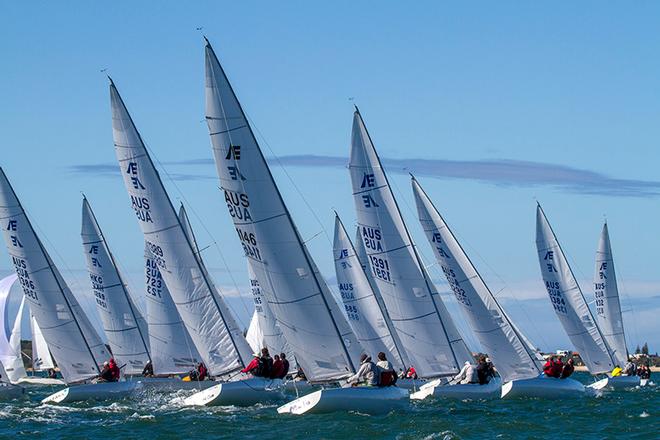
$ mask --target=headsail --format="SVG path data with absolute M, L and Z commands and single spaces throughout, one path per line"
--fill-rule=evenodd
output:
M 359 111 L 354 114 L 350 160 L 350 170 L 355 205 L 363 243 L 367 252 L 373 277 L 384 300 L 397 333 L 401 339 L 411 363 L 422 377 L 429 377 L 455 374 L 465 361 L 472 361 L 472 356 L 424 268 L 400 213 L 385 173 Z
M 246 255 L 251 261 L 262 292 L 297 360 L 311 381 L 321 381 L 342 378 L 355 371 L 355 362 L 360 353 L 360 346 L 313 261 L 290 216 L 241 107 L 210 44 L 206 44 L 206 117 L 211 137 L 217 170 L 219 175 L 224 198 Z
M 86 316 L 34 231 L 4 172 L 0 168 L 0 219 L 7 248 L 31 309 L 59 366 L 65 381 L 69 383 L 83 380 L 96 376 L 99 372 L 99 365 L 108 359 L 109 355 L 103 342 Z
M 255 353 L 259 353 L 261 349 L 267 345 L 262 331 L 260 327 L 258 314 L 256 309 L 253 314 L 248 328 L 246 334 L 246 339 L 251 348 Z
M 359 260 L 354 247 L 338 215 L 335 218 L 334 243 L 334 260 L 338 286 L 349 322 L 362 346 L 375 359 L 376 354 L 383 351 L 396 369 L 402 369 L 406 366 L 401 353 L 401 345 L 397 346 L 397 341 L 393 326 L 385 308 L 381 306 L 376 295 Z
M 193 342 L 162 277 L 155 259 L 150 250 L 150 246 L 145 242 L 144 270 L 146 291 L 146 318 L 148 330 L 150 352 L 155 375 L 187 373 L 202 360 Z
M 217 293 L 202 263 L 185 231 L 146 148 L 113 82 L 110 87 L 113 121 L 113 134 L 116 154 L 127 191 L 140 226 L 156 263 L 181 316 L 200 355 L 213 375 L 227 374 L 241 369 L 248 361 L 250 354 L 249 346 L 223 301 Z
M 611 371 L 613 367 L 613 362 L 601 333 L 594 319 L 560 245 L 539 203 L 537 207 L 536 242 L 540 267 L 545 286 L 554 309 L 565 331 L 592 375 Z
M 55 367 L 53 359 L 42 332 L 36 321 L 34 316 L 30 311 L 30 321 L 32 337 L 32 367 L 33 371 L 41 371 L 50 369 Z
M 504 382 L 520 379 L 532 378 L 538 376 L 542 370 L 539 363 L 542 358 L 536 353 L 529 350 L 523 338 L 512 324 L 438 211 L 413 176 L 412 185 L 420 221 L 434 252 L 436 259 L 440 265 L 455 296 L 484 350 L 493 361 Z
M 22 377 L 26 377 L 26 372 L 23 363 L 21 351 L 21 327 L 22 317 L 25 300 L 23 295 L 11 332 L 8 333 L 9 316 L 8 309 L 11 288 L 17 278 L 17 274 L 12 274 L 0 280 L 0 363 L 2 363 L 6 371 L 6 376 L 10 382 L 15 383 Z
M 146 363 L 150 361 L 147 329 L 146 322 L 137 308 L 128 292 L 128 288 L 121 275 L 108 245 L 87 199 L 83 196 L 82 213 L 82 223 L 81 236 L 95 302 L 111 349 L 114 357 L 120 365 L 124 365 L 123 374 L 140 374 Z
M 594 282 L 597 321 L 616 364 L 623 367 L 628 360 L 628 353 L 626 345 L 622 315 L 614 264 L 611 248 L 607 223 L 605 223 L 602 230 L 596 255 Z

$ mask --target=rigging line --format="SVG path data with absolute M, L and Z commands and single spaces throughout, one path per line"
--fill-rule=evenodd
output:
M 172 176 L 156 154 L 154 150 L 150 147 L 148 143 L 143 140 L 143 144 L 148 151 L 150 155 L 164 172 L 170 182 L 179 194 L 181 200 L 182 200 L 189 206 L 191 210 L 213 242 L 221 257 L 222 262 L 233 283 L 234 286 L 239 293 L 240 291 L 220 247 L 214 237 L 201 219 L 201 218 L 186 197 L 184 193 L 176 183 Z M 245 327 L 245 323 L 236 310 L 230 303 L 229 301 L 225 301 L 225 303 L 229 309 L 233 312 L 234 318 L 238 320 L 243 327 Z M 241 298 L 241 302 L 245 310 L 249 314 L 245 301 L 242 295 L 239 294 L 239 298 Z M 217 289 L 223 298 L 225 297 L 221 289 L 220 290 L 214 282 L 215 289 Z M 175 208 L 175 214 L 178 218 L 178 213 Z

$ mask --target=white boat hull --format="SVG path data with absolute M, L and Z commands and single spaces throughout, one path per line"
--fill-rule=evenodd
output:
M 460 384 L 450 385 L 444 384 L 439 380 L 432 381 L 422 386 L 419 391 L 411 394 L 410 398 L 416 400 L 421 400 L 430 397 L 441 398 L 464 399 L 492 399 L 500 396 L 501 382 L 499 378 L 494 378 L 489 383 L 484 385 L 474 384 Z
M 299 415 L 309 413 L 324 413 L 340 411 L 355 411 L 370 414 L 385 413 L 406 406 L 408 401 L 408 390 L 394 386 L 390 387 L 359 387 L 324 389 L 311 393 L 279 407 L 277 411 L 281 414 L 294 414 Z
M 0 385 L 0 400 L 9 400 L 13 399 L 20 398 L 24 395 L 25 391 L 23 387 L 3 382 Z
M 107 382 L 91 384 L 84 384 L 71 386 L 50 395 L 41 401 L 43 403 L 66 403 L 79 401 L 92 400 L 120 399 L 128 396 L 142 389 L 142 384 L 139 382 L 124 381 L 120 382 Z
M 501 398 L 506 399 L 524 397 L 532 397 L 558 399 L 581 395 L 585 394 L 586 388 L 582 383 L 570 378 L 563 379 L 543 377 L 510 381 L 502 385 L 502 389 Z
M 596 382 L 588 386 L 595 390 L 601 390 L 607 388 L 616 389 L 620 389 L 633 388 L 641 385 L 641 379 L 637 376 L 617 376 L 615 377 L 607 377 Z
M 225 405 L 248 406 L 260 403 L 266 403 L 278 401 L 283 399 L 284 395 L 282 391 L 282 381 L 279 379 L 273 379 L 249 378 L 249 379 L 220 383 L 192 395 L 184 400 L 184 405 L 191 406 L 221 406 Z
M 36 385 L 57 386 L 65 386 L 67 383 L 60 379 L 47 378 L 37 377 L 31 377 L 29 376 L 18 379 L 17 383 L 22 384 Z

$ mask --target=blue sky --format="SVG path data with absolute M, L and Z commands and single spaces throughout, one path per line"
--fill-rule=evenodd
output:
M 407 171 L 414 171 L 493 289 L 533 340 L 544 349 L 568 347 L 568 342 L 555 317 L 541 283 L 534 238 L 535 199 L 541 202 L 590 299 L 594 254 L 603 219 L 608 218 L 631 348 L 648 340 L 653 351 L 660 343 L 660 277 L 657 259 L 660 178 L 656 171 L 660 153 L 660 33 L 657 28 L 660 4 L 649 2 L 602 4 L 594 2 L 540 4 L 517 2 L 450 4 L 442 2 L 334 2 L 320 5 L 315 2 L 66 2 L 66 6 L 37 2 L 4 2 L 0 8 L 0 95 L 3 154 L 1 163 L 63 273 L 83 302 L 90 304 L 79 235 L 81 192 L 86 194 L 137 297 L 141 296 L 141 237 L 116 166 L 112 143 L 107 74 L 113 77 L 150 149 L 159 162 L 172 199 L 186 203 L 206 260 L 245 325 L 251 301 L 235 294 L 247 294 L 245 262 L 218 190 L 203 110 L 203 33 L 210 38 L 260 138 L 265 154 L 272 158 L 273 171 L 302 234 L 326 277 L 335 282 L 330 244 L 335 208 L 348 226 L 355 222 L 347 163 L 353 102 L 359 106 L 389 174 L 401 207 L 419 247 L 430 264 L 433 256 L 417 222 Z M 10 272 L 9 258 L 0 258 L 0 275 Z M 448 288 L 435 267 L 440 289 Z

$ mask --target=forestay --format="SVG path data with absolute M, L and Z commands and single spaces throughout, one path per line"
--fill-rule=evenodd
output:
M 32 367 L 33 371 L 44 371 L 55 367 L 53 359 L 42 332 L 36 321 L 34 316 L 30 311 L 30 322 L 32 337 Z
M 206 47 L 206 117 L 212 142 L 216 165 L 224 198 L 246 256 L 250 259 L 262 292 L 286 339 L 309 380 L 317 382 L 345 377 L 355 370 L 355 363 L 360 354 L 360 346 L 316 267 L 291 218 L 239 103 L 208 41 Z
M 440 214 L 414 177 L 412 177 L 412 186 L 420 222 L 433 249 L 436 258 L 446 278 L 472 329 L 481 343 L 483 351 L 491 357 L 503 382 L 536 377 L 543 371 L 539 363 L 542 358 L 536 353 L 529 350 L 523 339 L 518 333 L 449 228 Z
M 373 276 L 384 301 L 397 333 L 401 340 L 411 363 L 422 377 L 444 376 L 457 373 L 465 361 L 473 361 L 472 356 L 424 268 L 401 215 L 374 146 L 368 134 L 360 113 L 356 110 L 353 121 L 352 142 L 349 165 L 359 226 Z
M 613 358 L 616 364 L 623 367 L 628 360 L 628 353 L 626 345 L 622 315 L 617 283 L 607 223 L 605 223 L 602 230 L 596 255 L 594 281 L 594 287 L 597 321 Z
M 128 288 L 122 277 L 89 203 L 87 199 L 83 196 L 82 211 L 82 223 L 81 236 L 95 302 L 113 355 L 118 364 L 123 366 L 123 374 L 140 374 L 146 364 L 150 361 L 147 330 L 146 322 L 137 308 L 128 292 Z
M 23 364 L 20 345 L 21 335 L 21 318 L 23 310 L 25 298 L 22 297 L 18 312 L 15 319 L 13 327 L 9 333 L 9 304 L 11 288 L 17 278 L 17 274 L 12 274 L 0 280 L 0 363 L 2 363 L 6 371 L 6 377 L 13 383 L 17 382 L 19 378 L 26 376 L 26 372 Z
M 84 380 L 96 376 L 99 372 L 99 365 L 109 358 L 105 345 L 91 324 L 34 231 L 4 173 L 0 169 L 0 221 L 7 248 L 27 300 L 66 382 L 70 383 Z
M 145 243 L 144 269 L 146 292 L 146 318 L 148 330 L 150 351 L 154 373 L 158 375 L 186 373 L 196 366 L 202 359 L 199 354 L 173 301 L 152 254 L 149 245 Z
M 613 363 L 600 331 L 594 319 L 560 245 L 540 205 L 537 205 L 537 217 L 536 242 L 541 273 L 553 307 L 565 331 L 592 375 L 612 371 Z
M 157 266 L 198 351 L 209 370 L 210 374 L 217 375 L 227 374 L 241 369 L 249 359 L 250 349 L 224 302 L 215 289 L 180 221 L 156 169 L 138 132 L 113 82 L 110 87 L 113 121 L 113 134 L 116 154 L 127 191 L 138 221 Z
M 338 215 L 335 218 L 334 243 L 334 260 L 338 286 L 348 320 L 362 346 L 374 360 L 379 352 L 384 352 L 390 361 L 396 369 L 403 369 L 405 365 L 393 335 L 393 329 L 386 310 L 382 309 L 359 260 L 354 247 Z

